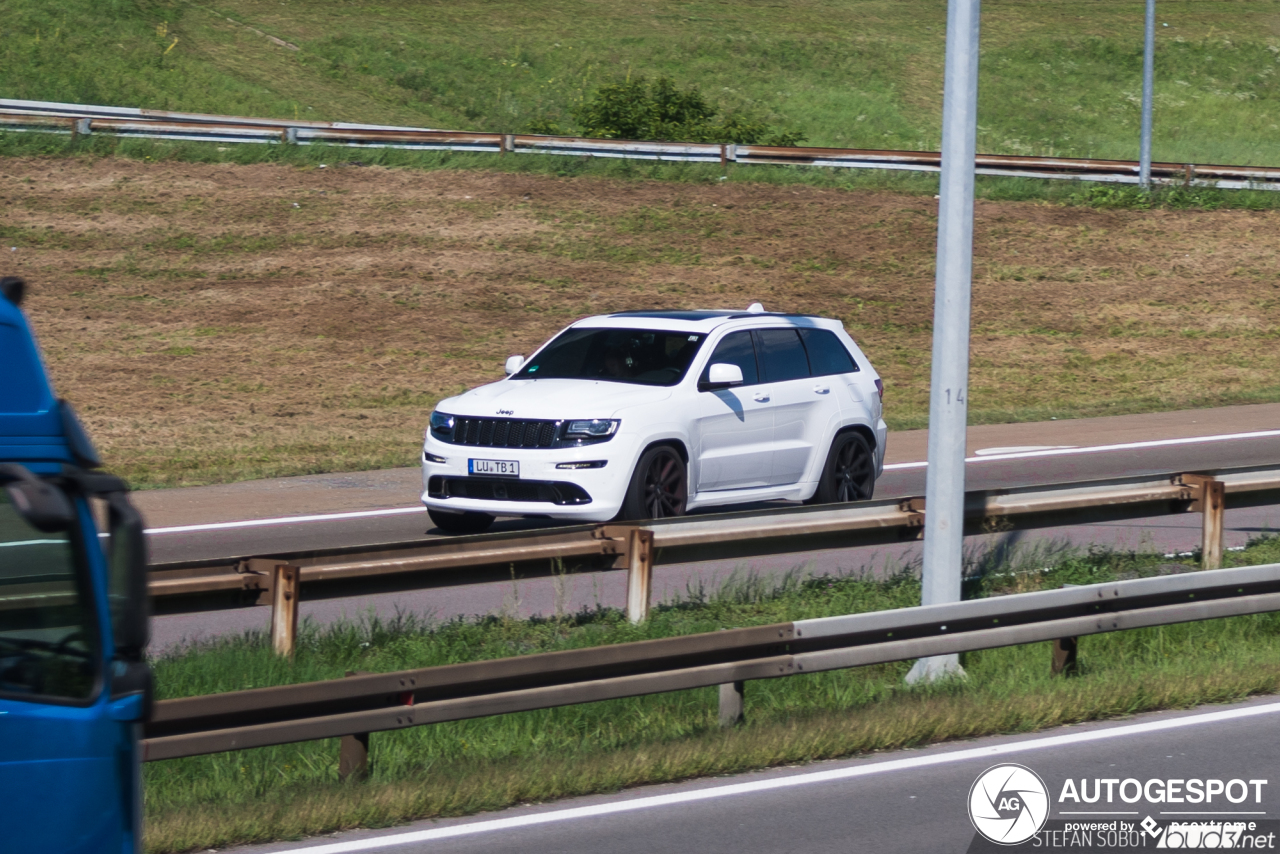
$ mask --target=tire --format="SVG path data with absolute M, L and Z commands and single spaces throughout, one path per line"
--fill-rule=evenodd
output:
M 805 503 L 816 504 L 845 503 L 872 499 L 875 477 L 875 460 L 870 444 L 861 433 L 852 431 L 837 435 L 830 449 L 823 467 L 815 494 Z
M 434 525 L 440 530 L 449 534 L 476 534 L 485 532 L 493 524 L 494 516 L 484 513 L 468 511 L 454 513 L 428 508 L 429 517 Z
M 642 520 L 678 517 L 685 514 L 688 496 L 687 471 L 685 464 L 678 451 L 671 446 L 661 445 L 649 449 L 643 454 L 637 464 L 617 518 L 621 520 Z

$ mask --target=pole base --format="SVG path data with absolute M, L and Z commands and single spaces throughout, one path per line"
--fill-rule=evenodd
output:
M 950 678 L 966 678 L 967 674 L 959 662 L 958 654 L 949 654 L 929 657 L 918 659 L 905 677 L 905 681 L 909 684 L 927 684 Z

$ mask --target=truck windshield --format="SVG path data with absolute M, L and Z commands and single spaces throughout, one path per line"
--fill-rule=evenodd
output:
M 566 330 L 532 358 L 512 379 L 572 379 L 595 380 L 659 386 L 672 386 L 681 381 L 705 337 L 701 334 L 638 329 L 578 328 Z
M 0 489 L 0 695 L 16 699 L 82 701 L 92 698 L 97 684 L 100 644 L 85 567 L 77 545 L 67 533 L 44 533 L 29 525 L 13 506 L 7 494 Z

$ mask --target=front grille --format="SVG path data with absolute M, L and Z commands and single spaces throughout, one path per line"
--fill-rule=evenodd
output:
M 453 477 L 438 475 L 428 479 L 428 493 L 430 497 L 443 499 L 452 497 L 502 501 L 539 502 L 561 505 L 578 505 L 591 503 L 591 496 L 575 484 L 563 482 L 520 480 L 505 478 Z
M 550 420 L 526 420 L 470 417 L 456 417 L 452 435 L 435 433 L 440 440 L 453 444 L 481 447 L 514 448 L 550 448 L 555 438 L 558 422 Z

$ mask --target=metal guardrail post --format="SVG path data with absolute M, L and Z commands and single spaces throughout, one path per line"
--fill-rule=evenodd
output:
M 280 656 L 290 657 L 294 656 L 298 621 L 298 607 L 300 572 L 299 567 L 286 564 L 279 564 L 274 567 L 272 593 L 271 639 L 273 651 Z
M 1076 675 L 1078 671 L 1077 653 L 1078 649 L 1078 639 L 1075 637 L 1059 638 L 1053 642 L 1053 656 L 1051 670 L 1052 675 Z
M 1191 502 L 1190 511 L 1202 513 L 1203 520 L 1201 549 L 1203 569 L 1221 569 L 1224 544 L 1225 498 L 1225 484 L 1210 476 L 1190 474 L 1183 474 L 1181 480 L 1187 485 L 1196 489 L 1199 495 Z
M 367 778 L 369 770 L 369 742 L 370 736 L 369 732 L 345 735 L 340 742 L 338 775 L 341 781 L 352 780 L 363 780 Z M 364 671 L 346 671 L 345 677 L 364 675 Z
M 78 136 L 87 136 L 91 134 L 92 130 L 91 126 L 92 120 L 88 118 L 79 118 L 74 121 L 73 135 Z
M 651 590 L 651 581 L 653 558 L 653 531 L 641 528 L 634 528 L 629 533 L 628 554 L 627 607 L 628 620 L 633 624 L 644 622 L 648 618 Z
M 743 722 L 745 718 L 744 713 L 744 692 L 745 682 L 740 681 L 719 685 L 719 723 L 722 728 L 730 728 Z

